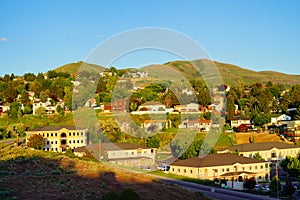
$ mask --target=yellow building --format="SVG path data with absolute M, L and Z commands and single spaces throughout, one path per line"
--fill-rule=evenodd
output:
M 26 146 L 28 142 L 28 139 L 32 136 L 37 134 L 42 136 L 44 137 L 46 141 L 45 145 L 43 149 L 47 151 L 51 151 L 62 152 L 66 151 L 66 149 L 75 149 L 75 148 L 84 146 L 88 145 L 88 134 L 86 129 L 78 128 L 74 126 L 43 126 L 45 127 L 40 127 L 30 131 L 26 131 Z
M 250 158 L 253 158 L 256 153 L 259 153 L 260 156 L 267 161 L 274 162 L 278 160 L 279 161 L 285 159 L 287 155 L 296 157 L 300 151 L 300 147 L 296 145 L 280 142 L 261 142 L 259 143 L 250 143 L 235 145 L 221 151 L 218 151 L 218 153 L 222 153 L 235 152 L 242 156 Z
M 183 160 L 179 160 L 171 164 L 170 167 L 169 173 L 190 177 L 192 178 L 207 179 L 213 180 L 214 179 L 226 179 L 236 181 L 242 181 L 248 178 L 254 178 L 258 181 L 269 181 L 269 166 L 268 162 L 260 161 L 256 159 L 244 157 L 232 154 L 227 154 L 209 154 L 202 158 L 196 157 L 189 159 Z

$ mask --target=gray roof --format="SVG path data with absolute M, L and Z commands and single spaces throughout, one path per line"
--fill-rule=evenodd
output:
M 33 131 L 56 131 L 60 130 L 64 128 L 68 130 L 84 130 L 84 128 L 81 128 L 73 126 L 61 125 L 63 126 L 45 126 L 36 128 L 30 131 Z
M 142 148 L 143 149 L 150 149 L 152 148 L 141 145 L 134 144 L 130 143 L 125 143 L 125 142 L 123 143 L 102 143 L 103 148 L 107 151 L 118 150 L 133 150 Z
M 300 147 L 293 144 L 291 144 L 280 142 L 261 142 L 259 143 L 248 143 L 236 145 L 229 147 L 228 150 L 233 151 L 246 152 L 257 151 L 266 150 L 270 150 L 274 148 L 281 149 L 299 148 Z
M 204 167 L 210 167 L 217 166 L 232 165 L 238 163 L 242 164 L 261 163 L 265 163 L 265 161 L 262 161 L 252 158 L 245 157 L 232 154 L 225 153 L 223 154 L 209 154 L 202 158 L 198 157 L 190 158 L 192 159 L 180 160 L 176 161 L 170 165 L 173 166 L 180 166 L 195 167 L 199 168 Z

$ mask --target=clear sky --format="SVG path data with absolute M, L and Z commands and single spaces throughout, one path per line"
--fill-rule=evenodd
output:
M 85 59 L 92 50 L 100 43 L 111 36 L 130 29 L 145 27 L 158 27 L 176 30 L 192 38 L 204 47 L 213 60 L 229 63 L 257 71 L 270 70 L 293 74 L 300 74 L 299 68 L 300 60 L 300 1 L 294 0 L 209 0 L 203 1 L 157 0 L 145 1 L 147 0 L 110 1 L 50 0 L 41 1 L 37 0 L 1 0 L 0 5 L 0 77 L 7 73 L 22 75 L 27 72 L 45 72 L 65 64 Z M 115 63 L 117 67 L 129 67 L 152 62 L 163 63 L 173 58 L 168 56 L 153 56 L 150 61 L 145 58 L 148 56 L 130 56 L 126 60 Z

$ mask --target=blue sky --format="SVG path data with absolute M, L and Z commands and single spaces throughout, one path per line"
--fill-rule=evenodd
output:
M 270 70 L 293 74 L 299 74 L 300 54 L 300 2 L 296 0 L 281 1 L 277 0 L 248 0 L 238 1 L 234 0 L 180 1 L 173 0 L 155 1 L 136 0 L 126 1 L 103 1 L 55 0 L 49 1 L 28 0 L 24 1 L 20 0 L 2 0 L 0 8 L 0 77 L 7 73 L 22 75 L 27 72 L 44 72 L 68 63 L 86 59 L 89 54 L 98 44 L 116 34 L 130 29 L 146 27 L 158 27 L 176 30 L 192 38 L 205 48 L 211 58 L 218 61 L 237 65 L 241 67 L 258 71 Z M 145 53 L 129 56 L 113 64 L 117 67 L 128 67 L 156 63 L 163 63 L 177 58 L 166 54 Z

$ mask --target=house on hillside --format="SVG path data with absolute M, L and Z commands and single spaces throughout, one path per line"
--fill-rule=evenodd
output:
M 292 156 L 297 156 L 300 151 L 300 147 L 296 145 L 280 142 L 261 142 L 259 143 L 250 143 L 235 145 L 223 150 L 219 151 L 218 152 L 218 153 L 222 153 L 235 152 L 242 156 L 250 158 L 253 158 L 256 153 L 259 153 L 263 159 L 267 161 L 274 162 L 284 160 L 287 155 Z
M 230 120 L 230 124 L 231 128 L 237 127 L 243 124 L 252 124 L 251 121 L 251 119 L 249 118 L 235 118 Z
M 206 132 L 209 131 L 212 126 L 212 121 L 210 120 L 201 119 L 195 120 L 191 120 L 187 119 L 183 121 L 182 121 L 178 127 L 179 128 L 185 128 L 194 130 L 198 130 L 202 132 Z
M 204 179 L 208 179 L 212 180 L 217 179 L 224 179 L 242 182 L 246 179 L 253 178 L 257 181 L 269 181 L 269 165 L 267 161 L 260 161 L 253 158 L 249 158 L 232 154 L 208 154 L 203 157 L 195 157 L 190 159 L 182 160 L 175 161 L 174 163 L 170 164 L 170 168 L 169 173 L 180 175 L 192 178 Z
M 300 141 L 300 120 L 294 120 L 290 121 L 278 121 L 279 127 L 281 126 L 285 128 L 284 131 L 283 135 L 293 141 Z
M 192 113 L 199 112 L 199 105 L 195 103 L 188 103 L 190 104 L 182 105 L 175 105 L 174 108 L 175 113 L 176 111 L 182 113 Z
M 166 106 L 160 102 L 158 101 L 151 101 L 143 104 L 138 107 L 138 111 L 134 111 L 130 113 L 133 114 L 141 114 L 139 115 L 146 114 L 165 114 L 169 112 L 173 112 L 174 109 L 170 108 L 166 108 Z
M 145 120 L 142 124 L 142 128 L 147 132 L 149 132 L 162 131 L 162 130 L 164 127 L 169 128 L 171 125 L 171 121 L 169 120 Z
M 45 127 L 40 127 L 32 130 L 30 131 L 26 131 L 26 146 L 30 140 L 28 139 L 34 135 L 40 135 L 44 137 L 46 141 L 44 148 L 42 149 L 46 151 L 64 152 L 68 149 L 74 149 L 80 147 L 85 146 L 89 144 L 89 139 L 87 130 L 82 128 L 78 128 L 74 126 L 43 126 Z
M 290 121 L 292 119 L 291 116 L 289 116 L 285 114 L 278 114 L 276 115 L 272 115 L 271 118 L 271 124 L 278 125 L 280 121 Z
M 38 99 L 35 99 L 33 102 L 33 115 L 36 115 L 36 110 L 41 107 L 45 108 L 46 112 L 46 114 L 55 114 L 56 112 L 57 106 L 60 105 L 63 109 L 64 107 L 64 102 L 62 101 L 58 102 L 56 105 L 52 105 L 51 100 L 51 98 L 48 98 L 47 101 L 43 102 Z

